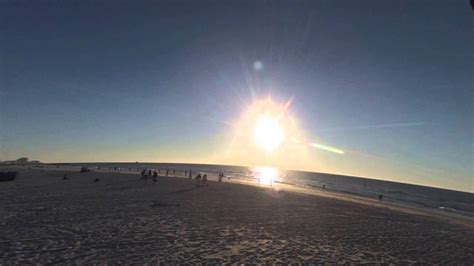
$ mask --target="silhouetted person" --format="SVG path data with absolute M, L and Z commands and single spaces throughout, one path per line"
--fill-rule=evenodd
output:
M 192 176 L 192 172 L 190 169 L 188 173 L 189 175 L 188 176 L 191 180 Z
M 383 194 L 380 194 L 378 197 L 380 202 L 381 200 L 382 202 L 383 196 Z
M 157 181 L 158 173 L 156 171 L 156 169 L 153 174 L 153 182 L 155 185 Z
M 326 188 L 324 184 L 323 187 L 324 190 Z
M 207 185 L 207 183 L 208 177 L 207 179 L 207 174 L 204 174 L 203 176 L 203 180 L 202 181 L 203 185 Z
M 152 169 L 148 170 L 148 176 L 151 177 L 152 175 L 152 170 L 150 170 Z
M 200 186 L 202 177 L 200 173 L 199 173 L 195 178 L 197 185 Z
M 97 178 L 93 181 L 96 183 L 99 182 L 99 178 Z
M 169 170 L 167 168 L 166 172 L 166 176 L 170 175 L 169 174 Z
M 67 174 L 64 174 L 63 176 L 63 180 L 68 180 Z

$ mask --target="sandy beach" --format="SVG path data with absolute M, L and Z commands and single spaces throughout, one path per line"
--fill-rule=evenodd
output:
M 144 183 L 137 174 L 101 173 L 86 173 L 21 169 L 18 180 L 0 183 L 0 237 L 0 265 L 40 263 L 46 264 L 161 263 L 281 263 L 304 262 L 355 263 L 428 263 L 473 265 L 474 261 L 474 227 L 470 224 L 450 223 L 436 216 L 420 215 L 384 207 L 380 204 L 366 204 L 315 195 L 307 195 L 264 187 L 210 181 L 207 187 L 196 187 L 194 180 L 171 177 L 159 177 L 156 186 L 151 181 Z M 62 180 L 64 173 L 68 174 L 68 180 Z M 93 183 L 94 178 L 99 178 L 99 182 Z

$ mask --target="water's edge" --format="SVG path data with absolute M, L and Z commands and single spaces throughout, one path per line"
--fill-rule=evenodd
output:
M 474 218 L 474 193 L 464 192 L 451 190 L 396 182 L 365 178 L 322 173 L 297 171 L 283 171 L 275 181 L 286 185 L 311 189 L 324 189 L 329 191 L 364 197 L 376 198 L 380 195 L 383 195 L 383 200 L 409 206 L 415 206 L 458 215 L 470 218 Z M 217 179 L 218 173 L 224 173 L 226 179 L 228 178 L 249 181 L 255 181 L 255 173 L 252 168 L 239 166 L 217 165 L 160 163 L 94 163 L 70 163 L 48 164 L 39 165 L 35 167 L 61 168 L 68 167 L 75 169 L 82 167 L 87 167 L 91 169 L 98 169 L 125 172 L 138 172 L 145 168 L 157 170 L 161 169 L 161 175 L 166 174 L 167 169 L 176 171 L 175 174 L 184 176 L 185 170 L 188 174 L 191 170 L 193 177 L 199 172 L 207 174 L 210 179 Z

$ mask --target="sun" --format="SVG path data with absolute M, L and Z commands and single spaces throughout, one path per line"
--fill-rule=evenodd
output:
M 288 159 L 288 154 L 291 154 L 291 158 L 295 157 L 295 146 L 291 139 L 302 134 L 298 126 L 297 121 L 289 109 L 293 98 L 283 102 L 274 100 L 270 97 L 256 99 L 250 103 L 242 105 L 242 112 L 235 121 L 229 121 L 232 130 L 226 131 L 222 134 L 227 137 L 228 145 L 223 151 L 223 155 L 219 155 L 219 160 L 232 164 L 236 162 L 253 167 L 262 166 L 274 167 L 279 169 L 287 166 L 293 159 Z
M 268 153 L 273 151 L 278 148 L 278 147 L 282 142 L 284 138 L 284 134 L 283 129 L 280 124 L 277 118 L 269 115 L 261 115 L 256 118 L 254 128 L 254 138 L 257 145 L 264 149 Z

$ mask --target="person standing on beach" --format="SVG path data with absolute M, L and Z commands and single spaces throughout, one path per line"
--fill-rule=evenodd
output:
M 203 177 L 203 183 L 202 181 L 203 185 L 206 185 L 207 187 L 207 183 L 208 177 L 207 179 L 207 174 L 204 174 Z
M 153 183 L 156 184 L 158 175 L 156 171 L 156 169 L 153 173 Z
M 192 177 L 192 172 L 190 169 L 188 173 L 189 173 L 189 176 L 188 176 L 190 180 Z
M 166 172 L 166 176 L 170 175 L 169 174 L 169 169 L 167 169 Z
M 148 180 L 147 169 L 144 169 L 142 172 L 142 179 L 147 183 Z

